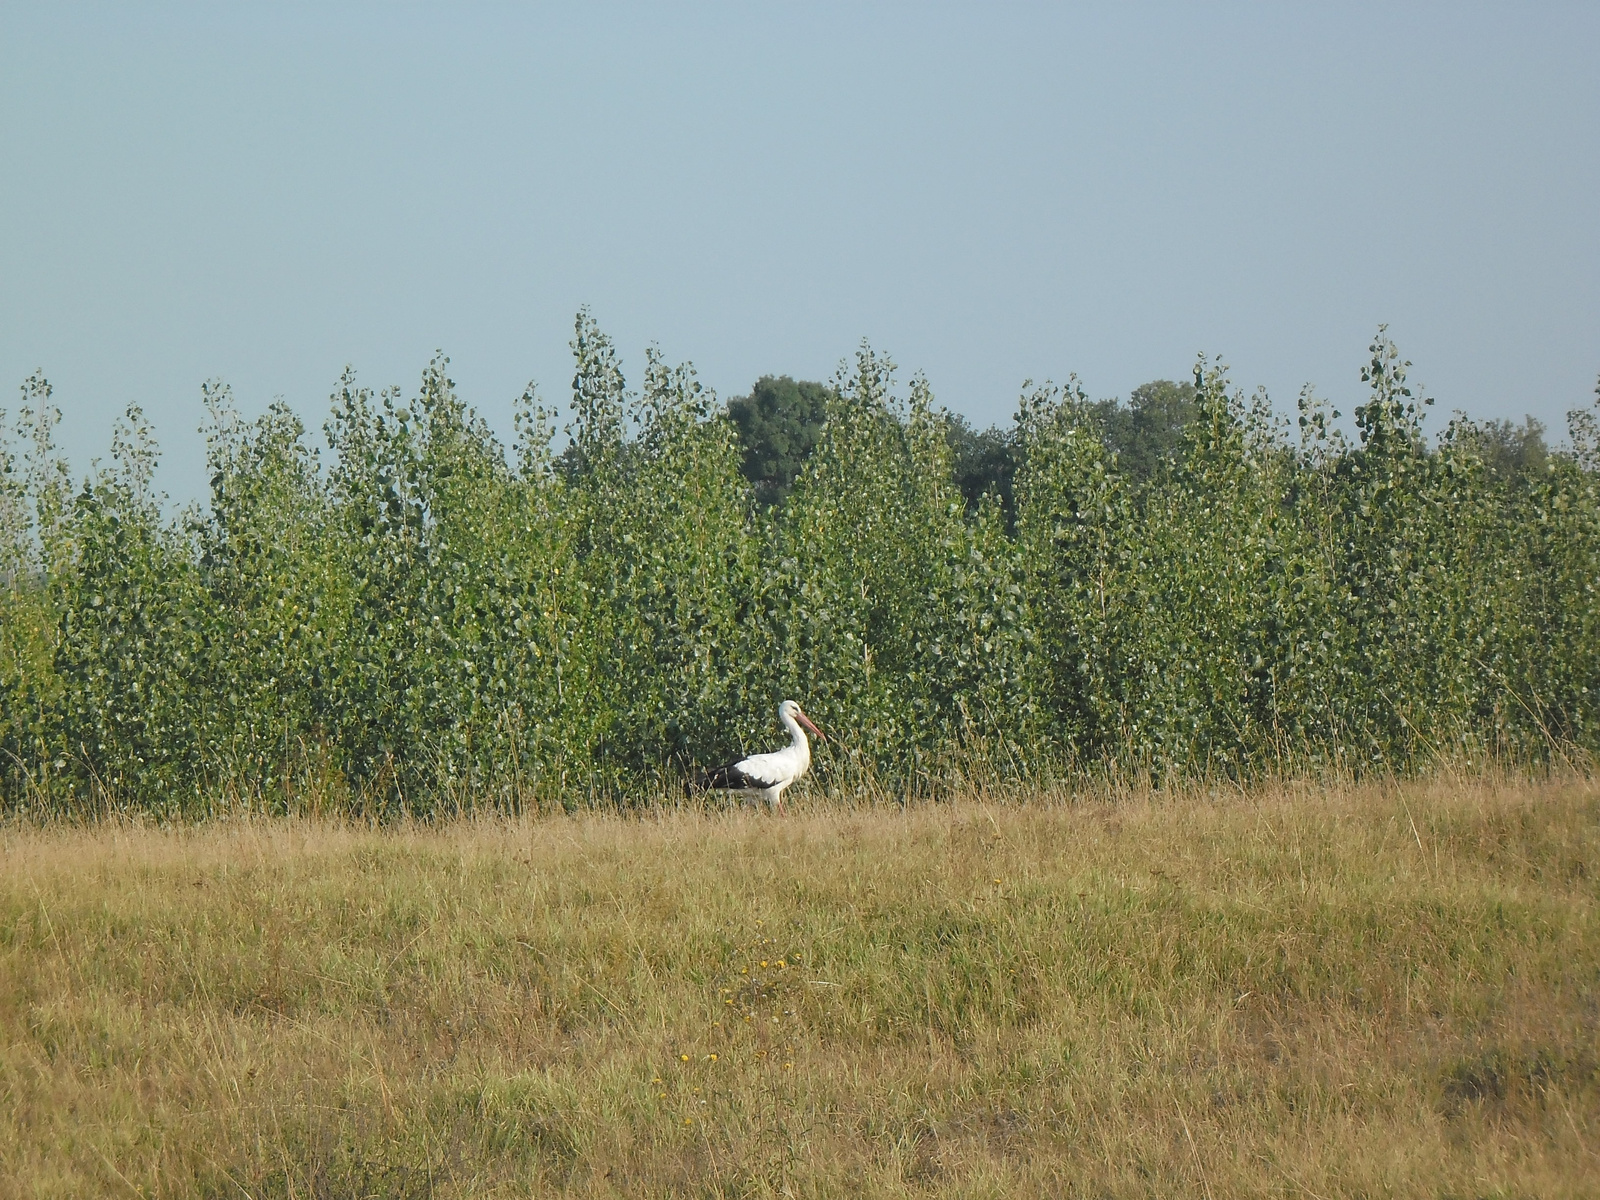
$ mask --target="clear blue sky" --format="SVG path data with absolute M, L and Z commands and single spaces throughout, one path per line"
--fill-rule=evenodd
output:
M 319 430 L 336 376 L 350 362 L 367 383 L 413 385 L 433 349 L 444 348 L 466 398 L 507 431 L 511 402 L 529 379 L 564 400 L 572 312 L 587 303 L 638 372 L 651 340 L 726 397 L 766 372 L 824 379 L 864 335 L 909 371 L 925 370 L 940 401 L 981 423 L 1009 419 L 1022 379 L 1078 373 L 1094 396 L 1122 395 L 1152 377 L 1185 377 L 1198 351 L 1224 355 L 1241 386 L 1264 384 L 1285 409 L 1308 380 L 1348 412 L 1370 334 L 1385 321 L 1442 409 L 1498 418 L 1532 412 L 1560 433 L 1566 409 L 1591 402 L 1600 360 L 1600 5 L 897 5 L 110 5 L 0 4 L 0 406 L 35 367 L 54 381 L 75 468 L 106 451 L 111 420 L 130 399 L 147 407 L 167 455 L 160 482 L 177 500 L 202 493 L 199 384 L 220 375 L 252 413 L 282 394 Z

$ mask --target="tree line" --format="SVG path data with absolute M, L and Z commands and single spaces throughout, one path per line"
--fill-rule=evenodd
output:
M 222 384 L 206 384 L 210 502 L 169 519 L 153 489 L 154 433 L 134 406 L 113 430 L 110 460 L 77 483 L 55 450 L 49 382 L 34 375 L 0 454 L 0 785 L 7 808 L 67 812 L 117 805 L 182 816 L 242 802 L 277 810 L 323 805 L 370 813 L 648 799 L 706 761 L 769 738 L 776 701 L 796 697 L 840 742 L 818 762 L 825 785 L 932 791 L 955 779 L 1037 779 L 1105 769 L 1184 778 L 1289 771 L 1408 771 L 1438 760 L 1585 761 L 1600 739 L 1600 440 L 1595 408 L 1570 414 L 1568 447 L 1552 450 L 1538 425 L 1454 420 L 1431 442 L 1399 352 L 1382 330 L 1370 348 L 1353 439 L 1308 389 L 1293 426 L 1203 358 L 1190 381 L 1148 383 L 1125 403 L 1090 400 L 1076 381 L 1025 387 L 1013 425 L 980 431 L 939 408 L 921 376 L 897 391 L 894 365 L 865 344 L 827 385 L 769 377 L 726 405 L 652 349 L 631 388 L 612 340 L 580 313 L 566 435 L 530 385 L 507 448 L 459 396 L 439 356 L 412 395 L 340 378 L 320 440 L 282 402 L 246 421 Z

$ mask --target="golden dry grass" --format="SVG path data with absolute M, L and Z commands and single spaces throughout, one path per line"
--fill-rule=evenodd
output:
M 1285 1196 L 1583 1196 L 1600 1187 L 1600 793 L 1592 783 L 1474 780 L 1363 787 L 1279 786 L 1254 793 L 849 810 L 532 819 L 382 831 L 312 822 L 233 822 L 186 829 L 9 827 L 0 836 L 0 1192 L 20 1196 L 886 1195 Z

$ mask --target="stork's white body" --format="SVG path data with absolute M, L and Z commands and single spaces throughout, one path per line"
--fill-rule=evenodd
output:
M 812 751 L 804 728 L 808 728 L 822 740 L 827 740 L 794 701 L 784 701 L 778 711 L 779 720 L 790 733 L 790 744 L 776 751 L 747 756 L 708 771 L 697 781 L 699 786 L 759 800 L 775 810 L 781 809 L 783 791 L 803 776 L 810 768 Z

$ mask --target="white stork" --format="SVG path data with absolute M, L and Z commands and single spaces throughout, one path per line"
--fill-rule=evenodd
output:
M 811 752 L 805 729 L 825 743 L 826 737 L 810 720 L 795 701 L 785 699 L 778 709 L 778 718 L 790 733 L 790 745 L 773 752 L 750 755 L 704 772 L 691 784 L 691 788 L 712 789 L 759 799 L 776 811 L 781 810 L 782 791 L 803 776 L 811 765 Z

